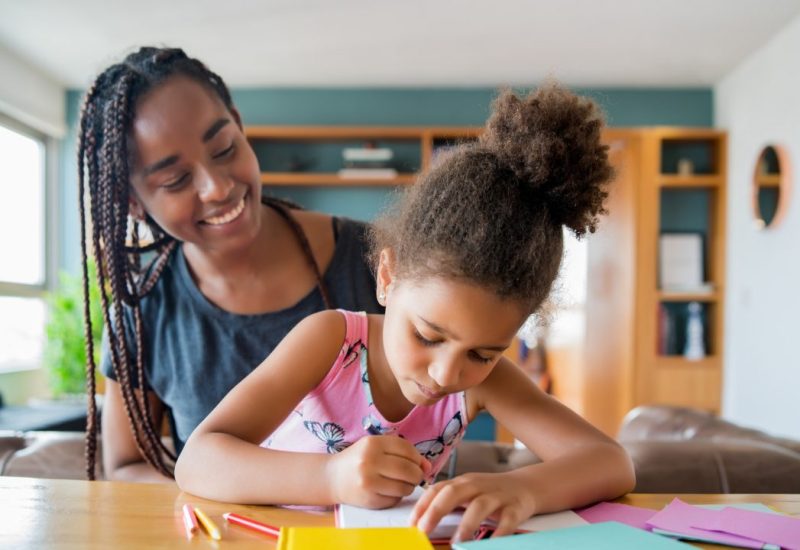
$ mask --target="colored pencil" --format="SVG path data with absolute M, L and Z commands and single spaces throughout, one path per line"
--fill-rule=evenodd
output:
M 194 511 L 200 523 L 206 531 L 210 537 L 214 540 L 221 540 L 221 535 L 219 530 L 215 523 L 203 512 L 199 508 L 195 507 Z
M 195 514 L 192 506 L 188 504 L 184 504 L 182 510 L 182 515 L 187 537 L 188 539 L 192 539 L 195 533 L 199 528 Z
M 223 516 L 227 522 L 247 528 L 269 536 L 273 538 L 278 538 L 280 533 L 280 528 L 266 524 L 256 520 L 234 513 L 224 513 Z

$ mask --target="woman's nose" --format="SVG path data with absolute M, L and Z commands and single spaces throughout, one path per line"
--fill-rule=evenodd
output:
M 223 202 L 229 197 L 233 184 L 230 178 L 213 170 L 202 168 L 197 171 L 196 179 L 199 197 L 204 202 Z

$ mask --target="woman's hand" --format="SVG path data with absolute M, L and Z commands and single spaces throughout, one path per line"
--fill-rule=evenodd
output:
M 521 479 L 513 471 L 504 473 L 474 473 L 461 475 L 451 480 L 437 483 L 426 490 L 416 505 L 410 518 L 411 524 L 415 525 L 427 533 L 431 532 L 443 517 L 459 507 L 466 507 L 460 526 L 454 536 L 452 541 L 469 540 L 485 519 L 490 518 L 498 523 L 493 536 L 502 536 L 512 534 L 520 523 L 536 513 L 535 496 L 531 490 L 529 481 Z
M 379 435 L 361 438 L 351 446 L 332 457 L 327 470 L 327 477 L 335 501 L 370 508 L 385 508 L 395 505 L 405 496 L 411 494 L 416 486 L 420 484 L 431 467 L 430 463 L 422 457 L 413 445 L 404 439 L 390 435 Z

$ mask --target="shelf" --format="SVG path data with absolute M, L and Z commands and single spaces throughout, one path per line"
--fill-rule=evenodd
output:
M 661 302 L 688 302 L 695 301 L 705 303 L 714 303 L 718 302 L 720 298 L 720 294 L 718 291 L 706 292 L 689 292 L 667 291 L 657 291 L 657 299 Z
M 412 184 L 416 180 L 417 174 L 400 174 L 396 177 L 390 178 L 344 178 L 335 173 L 280 172 L 261 173 L 261 183 L 265 185 L 315 186 L 388 186 L 392 186 Z
M 421 139 L 425 130 L 418 127 L 380 127 L 360 126 L 356 127 L 338 126 L 248 126 L 245 130 L 246 138 L 255 139 L 297 140 L 303 141 L 322 140 L 351 140 L 356 139 L 360 140 L 379 139 Z
M 656 357 L 656 367 L 660 369 L 690 369 L 699 370 L 718 369 L 720 365 L 718 356 L 711 355 L 699 360 L 688 360 L 680 356 L 667 356 L 661 355 Z
M 721 176 L 713 174 L 705 175 L 689 175 L 667 174 L 661 174 L 659 177 L 659 184 L 661 187 L 678 188 L 712 188 L 721 187 L 723 180 Z
M 779 174 L 760 174 L 756 176 L 756 181 L 760 187 L 780 187 L 781 175 Z

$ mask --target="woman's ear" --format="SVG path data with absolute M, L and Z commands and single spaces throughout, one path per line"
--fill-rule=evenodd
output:
M 129 195 L 129 212 L 132 217 L 141 222 L 146 220 L 145 211 L 143 207 L 137 197 L 131 192 Z
M 378 302 L 385 307 L 395 276 L 395 258 L 394 251 L 390 248 L 385 248 L 380 252 L 379 259 L 379 263 L 376 276 Z

